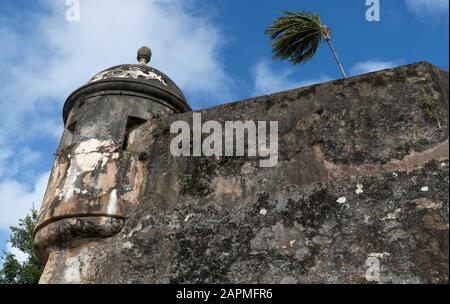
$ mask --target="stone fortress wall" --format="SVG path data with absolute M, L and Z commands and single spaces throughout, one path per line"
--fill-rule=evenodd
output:
M 174 134 L 169 133 L 171 122 L 182 120 L 192 124 L 192 114 L 187 107 L 164 108 L 156 114 L 153 108 L 140 120 L 128 123 L 127 116 L 100 114 L 102 120 L 115 119 L 122 122 L 116 141 L 89 135 L 60 149 L 50 181 L 35 237 L 36 248 L 46 265 L 41 283 L 368 283 L 370 267 L 379 266 L 379 277 L 374 279 L 382 283 L 448 283 L 449 225 L 448 209 L 449 175 L 448 113 L 449 109 L 448 73 L 424 62 L 255 98 L 200 111 L 204 120 L 229 121 L 244 120 L 279 121 L 279 162 L 274 168 L 260 168 L 257 157 L 173 157 L 169 149 Z M 115 106 L 110 111 L 121 107 L 122 96 L 107 97 Z M 131 107 L 123 107 L 120 114 Z

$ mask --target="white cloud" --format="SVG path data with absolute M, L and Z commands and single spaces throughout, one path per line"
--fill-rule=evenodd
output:
M 9 242 L 7 242 L 5 251 L 6 253 L 10 253 L 14 255 L 16 259 L 19 263 L 22 263 L 28 260 L 29 257 L 30 256 L 17 248 L 12 246 L 13 245 Z
M 350 71 L 352 75 L 356 75 L 368 73 L 381 70 L 392 68 L 397 66 L 401 64 L 401 61 L 388 61 L 372 60 L 368 60 L 366 61 L 360 62 L 356 64 L 352 67 Z
M 323 82 L 330 80 L 330 78 L 326 76 L 323 76 L 319 78 L 313 79 L 294 80 L 292 74 L 294 73 L 294 69 L 287 69 L 283 71 L 278 71 L 273 68 L 269 62 L 265 60 L 261 60 L 260 62 L 255 65 L 253 69 L 254 83 L 254 89 L 253 91 L 254 95 L 264 95 L 287 90 L 311 85 Z
M 40 160 L 42 155 L 39 151 L 31 150 L 29 147 L 17 148 L 15 152 L 10 146 L 4 145 L 0 145 L 0 178 L 10 177 L 14 176 L 18 173 L 21 172 L 24 177 L 29 170 L 29 165 Z
M 81 22 L 67 22 L 64 18 L 66 8 L 63 1 L 54 1 L 46 0 L 42 2 L 52 10 L 49 16 L 37 16 L 38 27 L 35 34 L 43 40 L 29 50 L 24 52 L 26 56 L 25 61 L 14 69 L 14 75 L 33 89 L 28 93 L 35 101 L 40 97 L 64 98 L 74 89 L 88 81 L 93 75 L 103 69 L 122 63 L 135 63 L 136 50 L 143 45 L 149 45 L 153 51 L 152 65 L 160 69 L 171 77 L 187 92 L 204 96 L 218 95 L 217 90 L 229 91 L 229 80 L 220 61 L 219 53 L 224 38 L 218 29 L 208 19 L 190 13 L 188 3 L 193 1 L 173 0 L 95 0 L 81 1 Z M 35 48 L 38 46 L 45 46 L 44 54 Z M 48 59 L 47 49 L 52 54 Z M 35 38 L 31 42 L 36 44 Z
M 447 0 L 405 0 L 405 3 L 407 7 L 419 15 L 430 14 L 448 14 L 449 5 L 449 1 Z
M 20 165 L 22 166 L 26 166 L 34 162 L 39 160 L 41 157 L 41 153 L 38 151 L 31 150 L 30 148 L 26 147 L 20 150 L 18 156 L 20 160 Z
M 47 186 L 49 175 L 49 171 L 39 176 L 31 189 L 25 185 L 16 180 L 10 179 L 5 180 L 0 183 L 0 230 L 9 230 L 9 227 L 17 225 L 19 219 L 24 217 L 31 209 L 33 203 L 36 209 L 39 209 Z
M 2 177 L 7 169 L 7 164 L 9 160 L 13 155 L 13 153 L 11 149 L 10 148 L 3 145 L 4 146 L 0 146 L 0 177 Z

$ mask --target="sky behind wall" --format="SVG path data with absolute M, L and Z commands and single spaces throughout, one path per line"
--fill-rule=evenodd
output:
M 200 109 L 224 103 L 338 78 L 339 71 L 326 44 L 322 45 L 317 55 L 307 64 L 294 67 L 288 63 L 272 61 L 268 38 L 264 34 L 264 30 L 284 10 L 320 12 L 323 22 L 332 28 L 334 44 L 348 73 L 354 75 L 424 60 L 448 70 L 449 39 L 448 24 L 448 0 L 381 0 L 380 22 L 368 22 L 365 17 L 367 8 L 365 0 L 159 0 L 80 0 L 80 22 L 67 22 L 65 0 L 1 0 L 0 12 L 0 249 L 10 250 L 6 243 L 9 233 L 8 227 L 24 216 L 34 203 L 36 207 L 40 205 L 63 126 L 61 114 L 62 106 L 67 96 L 101 70 L 121 63 L 135 63 L 136 51 L 142 45 L 151 46 L 153 53 L 151 64 L 168 75 L 181 87 L 193 109 Z

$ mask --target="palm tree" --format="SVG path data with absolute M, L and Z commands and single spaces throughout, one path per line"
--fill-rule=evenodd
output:
M 280 17 L 266 30 L 266 34 L 270 35 L 271 39 L 271 44 L 273 52 L 273 58 L 283 60 L 287 59 L 294 64 L 304 63 L 310 60 L 315 54 L 319 46 L 323 39 L 327 42 L 334 56 L 344 78 L 348 77 L 347 76 L 336 52 L 331 42 L 331 32 L 329 28 L 321 23 L 320 15 L 307 12 L 290 12 L 286 11 L 284 16 Z

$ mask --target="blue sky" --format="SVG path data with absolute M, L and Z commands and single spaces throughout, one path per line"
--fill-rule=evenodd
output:
M 80 0 L 80 22 L 68 22 L 65 18 L 67 7 L 64 0 L 16 0 L 2 3 L 0 13 L 0 156 L 0 248 L 7 249 L 8 227 L 25 215 L 33 203 L 39 207 L 53 161 L 53 156 L 62 131 L 61 109 L 66 97 L 100 70 L 122 63 L 135 63 L 135 51 L 142 45 L 149 45 L 153 51 L 152 65 L 169 75 L 182 89 L 192 107 L 197 109 L 337 78 L 341 76 L 329 49 L 324 43 L 315 57 L 305 65 L 293 66 L 288 63 L 272 61 L 268 38 L 264 34 L 264 30 L 284 10 L 298 11 L 303 10 L 320 13 L 323 22 L 332 28 L 334 44 L 348 73 L 352 75 L 424 60 L 448 70 L 448 0 L 381 0 L 380 22 L 368 22 L 365 17 L 367 8 L 365 0 L 221 0 Z

